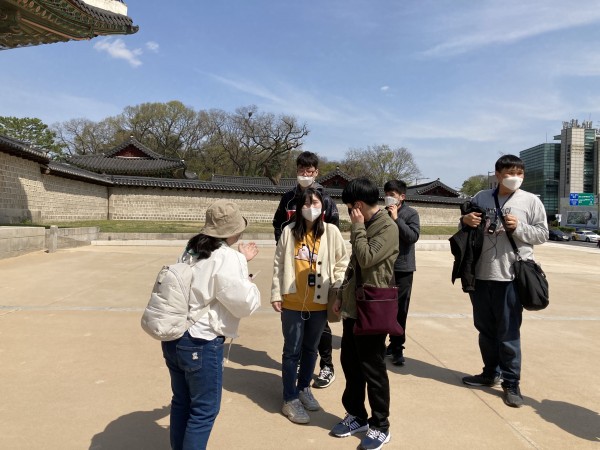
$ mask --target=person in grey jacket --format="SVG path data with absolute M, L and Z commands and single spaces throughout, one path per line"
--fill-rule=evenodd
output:
M 405 334 L 398 336 L 390 336 L 390 343 L 386 351 L 386 356 L 392 358 L 392 364 L 402 366 L 406 363 L 403 352 L 406 339 L 406 324 L 410 301 L 413 281 L 413 274 L 416 270 L 415 251 L 415 244 L 418 240 L 420 235 L 420 221 L 418 212 L 405 203 L 406 195 L 406 182 L 399 180 L 389 180 L 384 186 L 386 208 L 391 218 L 396 222 L 399 232 L 399 253 L 394 266 L 395 283 L 398 288 L 398 313 L 397 320 L 404 330 Z

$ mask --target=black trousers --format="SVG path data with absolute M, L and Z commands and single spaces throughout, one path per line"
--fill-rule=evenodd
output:
M 327 323 L 319 341 L 318 350 L 320 357 L 320 367 L 321 369 L 327 366 L 333 371 L 332 350 L 332 334 L 331 329 L 328 322 Z
M 387 432 L 389 425 L 390 390 L 385 359 L 385 343 L 386 335 L 355 336 L 353 332 L 355 319 L 343 319 L 343 332 L 341 346 L 341 363 L 347 383 L 341 400 L 347 413 L 362 419 L 368 419 L 369 427 Z M 365 404 L 365 390 L 371 409 L 371 416 L 369 419 Z
M 392 352 L 397 352 L 403 349 L 406 340 L 406 325 L 410 301 L 413 281 L 413 272 L 401 272 L 395 271 L 395 282 L 398 289 L 398 310 L 397 321 L 405 331 L 404 335 L 398 336 L 390 336 L 390 345 L 392 349 Z

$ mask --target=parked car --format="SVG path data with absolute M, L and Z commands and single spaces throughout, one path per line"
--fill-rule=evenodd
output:
M 580 230 L 573 233 L 573 240 L 589 242 L 598 242 L 600 236 L 588 230 Z
M 571 240 L 571 236 L 570 236 L 559 229 L 550 229 L 549 232 L 549 240 L 560 241 L 569 241 Z

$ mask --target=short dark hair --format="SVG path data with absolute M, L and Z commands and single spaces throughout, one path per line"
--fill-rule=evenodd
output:
M 407 186 L 405 182 L 401 180 L 390 180 L 385 183 L 384 188 L 384 192 L 395 192 L 400 195 L 406 194 L 406 192 Z
M 292 233 L 297 241 L 302 241 L 309 230 L 305 230 L 305 222 L 302 215 L 302 209 L 308 199 L 312 200 L 313 197 L 317 197 L 321 201 L 322 207 L 322 212 L 324 211 L 325 207 L 322 194 L 317 189 L 311 188 L 307 188 L 299 193 L 296 197 L 296 202 L 295 223 L 292 229 Z M 320 237 L 324 233 L 323 216 L 322 214 L 313 222 L 313 226 L 312 228 L 315 239 Z
M 304 151 L 297 156 L 296 163 L 296 167 L 314 167 L 316 170 L 318 167 L 319 161 L 318 157 L 314 152 Z
M 495 171 L 500 172 L 503 170 L 508 169 L 515 168 L 525 170 L 525 165 L 523 161 L 518 157 L 514 155 L 507 154 L 502 156 L 496 161 L 495 166 Z
M 352 204 L 357 201 L 361 201 L 372 207 L 377 204 L 380 196 L 378 187 L 366 177 L 360 177 L 352 180 L 347 184 L 342 193 L 342 201 L 346 204 Z

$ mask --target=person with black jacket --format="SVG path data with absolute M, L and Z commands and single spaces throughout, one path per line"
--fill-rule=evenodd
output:
M 295 220 L 297 198 L 307 188 L 316 189 L 323 196 L 324 222 L 333 224 L 339 228 L 339 214 L 336 205 L 329 195 L 323 192 L 323 186 L 315 181 L 318 176 L 318 157 L 315 153 L 304 151 L 296 159 L 298 185 L 283 195 L 273 218 L 273 222 L 275 241 L 278 242 L 284 228 Z M 327 388 L 335 379 L 334 368 L 332 358 L 332 336 L 330 327 L 327 323 L 319 341 L 318 351 L 320 356 L 320 373 L 312 385 L 316 388 Z
M 405 360 L 403 352 L 406 339 L 406 324 L 411 295 L 413 280 L 413 275 L 416 270 L 415 245 L 420 235 L 420 220 L 418 212 L 405 203 L 407 186 L 405 182 L 400 180 L 389 180 L 384 186 L 386 209 L 398 227 L 399 235 L 399 253 L 394 266 L 395 283 L 398 288 L 398 313 L 397 320 L 404 330 L 405 334 L 398 336 L 390 336 L 390 342 L 386 351 L 386 356 L 392 358 L 392 365 L 404 366 Z

